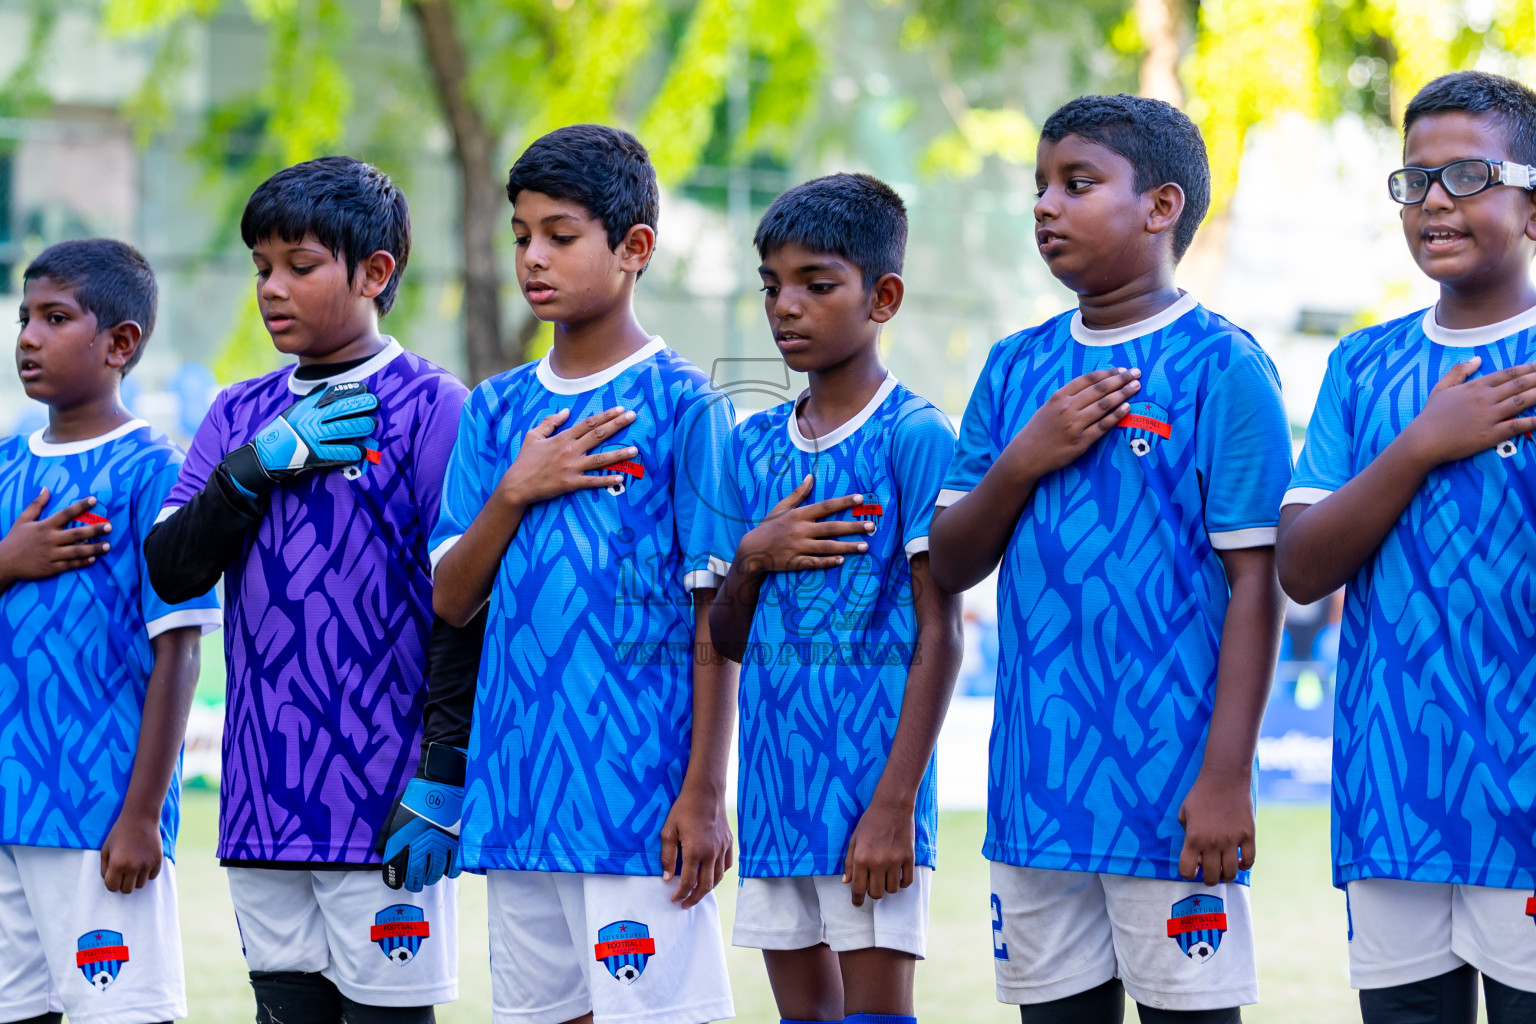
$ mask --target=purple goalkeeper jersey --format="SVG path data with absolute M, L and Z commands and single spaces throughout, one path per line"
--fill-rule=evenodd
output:
M 397 794 L 416 770 L 423 723 L 426 659 L 433 614 L 428 539 L 437 520 L 442 482 L 467 389 L 447 371 L 404 350 L 392 338 L 385 351 L 331 378 L 296 380 L 290 367 L 232 386 L 218 396 L 196 435 L 161 519 L 206 487 L 218 463 L 312 388 L 360 380 L 380 399 L 378 430 L 365 446 L 369 454 L 357 468 L 310 472 L 272 489 L 269 509 L 224 573 L 227 686 L 218 856 L 228 860 L 346 864 L 377 863 L 374 842 Z

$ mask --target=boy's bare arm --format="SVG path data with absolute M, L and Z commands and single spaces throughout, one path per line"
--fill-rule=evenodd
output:
M 1251 789 L 1253 764 L 1260 727 L 1272 684 L 1284 607 L 1274 568 L 1274 549 L 1268 546 L 1220 552 L 1231 591 L 1221 641 L 1214 702 L 1202 767 L 1177 816 L 1187 832 L 1178 867 L 1183 877 L 1194 878 L 1198 868 L 1206 885 L 1235 879 L 1238 870 L 1249 870 L 1255 859 L 1255 824 Z
M 637 450 L 628 448 L 590 454 L 591 450 L 634 421 L 635 413 L 615 408 L 593 415 L 565 432 L 554 433 L 570 416 L 568 408 L 550 415 L 526 435 L 517 457 L 502 478 L 487 503 L 456 544 L 445 553 L 434 572 L 433 611 L 452 626 L 464 627 L 487 601 L 498 568 L 528 506 L 568 493 L 614 485 L 624 480 L 620 475 L 586 475 L 634 456 Z
M 737 663 L 743 661 L 762 583 L 769 572 L 834 568 L 842 563 L 844 556 L 867 552 L 867 542 L 837 539 L 872 532 L 874 524 L 858 521 L 830 521 L 825 518 L 854 507 L 862 501 L 862 495 L 847 495 L 806 506 L 801 505 L 814 486 L 814 477 L 809 475 L 788 496 L 777 504 L 763 521 L 743 536 L 725 579 L 709 610 L 710 636 L 715 652 Z
M 676 875 L 678 883 L 672 899 L 686 909 L 696 905 L 717 885 L 733 864 L 733 840 L 725 810 L 727 766 L 734 727 L 737 692 L 737 666 L 716 655 L 710 641 L 710 610 L 715 594 L 712 589 L 700 588 L 693 591 L 695 632 L 692 648 L 692 728 L 689 764 L 679 795 L 670 810 L 661 832 L 663 880 L 669 881 Z
M 952 505 L 935 510 L 931 530 L 932 574 L 938 585 L 952 593 L 961 593 L 984 579 L 996 567 L 1040 478 L 1070 464 L 1110 430 L 1129 412 L 1129 401 L 1140 389 L 1138 369 L 1103 369 L 1077 377 L 1053 395 L 1012 439 L 975 488 Z
M 1285 592 L 1302 604 L 1317 601 L 1346 584 L 1375 553 L 1429 475 L 1437 466 L 1480 453 L 1507 439 L 1536 429 L 1536 418 L 1526 415 L 1536 403 L 1536 365 L 1517 366 L 1469 380 L 1480 364 L 1480 356 L 1453 367 L 1433 389 L 1423 409 L 1377 458 L 1335 492 L 1312 505 L 1287 505 L 1282 511 L 1277 548 L 1277 568 Z
M 108 890 L 128 894 L 159 875 L 163 856 L 159 827 L 161 812 L 184 740 L 188 716 L 199 673 L 201 628 L 187 627 L 164 631 L 152 640 L 154 663 L 147 683 L 134 764 L 123 806 L 101 849 L 101 874 Z
M 919 553 L 911 561 L 912 586 L 918 643 L 908 673 L 900 714 L 887 763 L 870 802 L 850 838 L 843 881 L 850 884 L 853 905 L 862 906 L 866 896 L 876 899 L 910 885 L 915 873 L 915 806 L 917 792 L 934 751 L 960 668 L 963 640 L 960 597 L 941 590 L 933 580 L 927 553 Z

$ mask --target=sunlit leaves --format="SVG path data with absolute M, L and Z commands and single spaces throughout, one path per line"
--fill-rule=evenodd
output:
M 970 108 L 963 113 L 957 128 L 938 137 L 926 149 L 920 161 L 920 169 L 927 174 L 964 178 L 978 174 L 986 157 L 995 156 L 1009 163 L 1024 165 L 1033 163 L 1039 130 L 1026 116 L 1017 110 Z

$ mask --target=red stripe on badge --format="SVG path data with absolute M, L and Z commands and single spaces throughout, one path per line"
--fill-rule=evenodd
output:
M 96 947 L 78 951 L 76 956 L 77 968 L 90 964 L 111 961 L 118 961 L 125 962 L 129 960 L 129 950 L 126 945 Z
M 364 449 L 364 457 L 369 463 L 377 465 L 381 462 L 381 452 L 377 450 Z
M 883 516 L 883 505 L 879 504 L 862 504 L 854 506 L 851 510 L 851 514 L 855 517 L 864 516 Z
M 1171 427 L 1168 423 L 1137 414 L 1127 414 L 1116 426 L 1127 429 L 1141 429 L 1157 434 L 1165 439 L 1171 436 Z
M 596 943 L 594 949 L 596 959 L 600 961 L 607 958 L 624 955 L 642 954 L 655 955 L 655 940 L 646 936 L 641 938 L 628 938 Z
M 1192 915 L 1169 919 L 1167 923 L 1167 936 L 1172 937 L 1191 932 L 1205 930 L 1225 931 L 1227 927 L 1227 916 L 1224 912 Z
M 611 465 L 607 468 L 611 470 L 627 474 L 633 476 L 638 479 L 643 479 L 645 474 L 644 467 L 635 462 L 628 460 L 624 460 Z
M 371 927 L 370 934 L 371 941 L 378 941 L 382 939 L 415 936 L 425 938 L 430 936 L 429 921 L 420 921 L 400 921 L 376 924 Z
M 87 512 L 78 516 L 76 521 L 86 525 L 95 525 L 106 524 L 109 522 L 108 518 L 102 516 L 94 513 Z

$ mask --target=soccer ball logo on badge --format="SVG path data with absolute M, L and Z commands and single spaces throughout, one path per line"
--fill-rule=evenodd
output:
M 1167 923 L 1167 935 L 1176 941 L 1183 953 L 1196 963 L 1208 963 L 1220 947 L 1222 937 L 1227 929 L 1227 916 L 1224 911 L 1224 901 L 1220 898 L 1208 895 L 1198 895 L 1186 898 L 1173 904 L 1170 918 Z
M 393 905 L 375 914 L 375 924 L 371 927 L 370 937 L 390 961 L 402 966 L 412 961 L 419 952 L 424 940 L 430 936 L 430 927 L 421 908 L 410 905 Z
M 1526 434 L 1503 440 L 1497 445 L 1495 450 L 1501 458 L 1506 459 L 1514 457 L 1519 451 L 1521 438 L 1528 442 L 1533 440 L 1533 434 Z
M 628 920 L 614 922 L 598 930 L 598 940 L 594 948 L 595 956 L 616 980 L 626 985 L 632 985 L 641 977 L 651 956 L 655 955 L 655 943 L 645 924 Z
M 118 977 L 124 964 L 129 961 L 129 950 L 120 932 L 108 930 L 99 930 L 82 935 L 77 942 L 77 966 L 88 983 L 98 992 L 106 990 Z
M 1130 411 L 1116 426 L 1128 432 L 1128 445 L 1133 453 L 1139 458 L 1149 455 L 1158 442 L 1171 436 L 1171 426 L 1167 410 L 1157 404 L 1146 401 L 1137 401 L 1132 404 Z
M 631 477 L 638 481 L 645 477 L 645 469 L 638 454 L 632 459 L 625 459 L 611 465 L 588 471 L 587 475 L 603 476 L 620 475 Z M 609 485 L 605 489 L 610 495 L 619 496 L 626 493 L 628 481 L 621 479 L 619 483 Z M 608 451 L 622 450 L 630 445 L 610 444 L 593 449 L 593 455 Z

